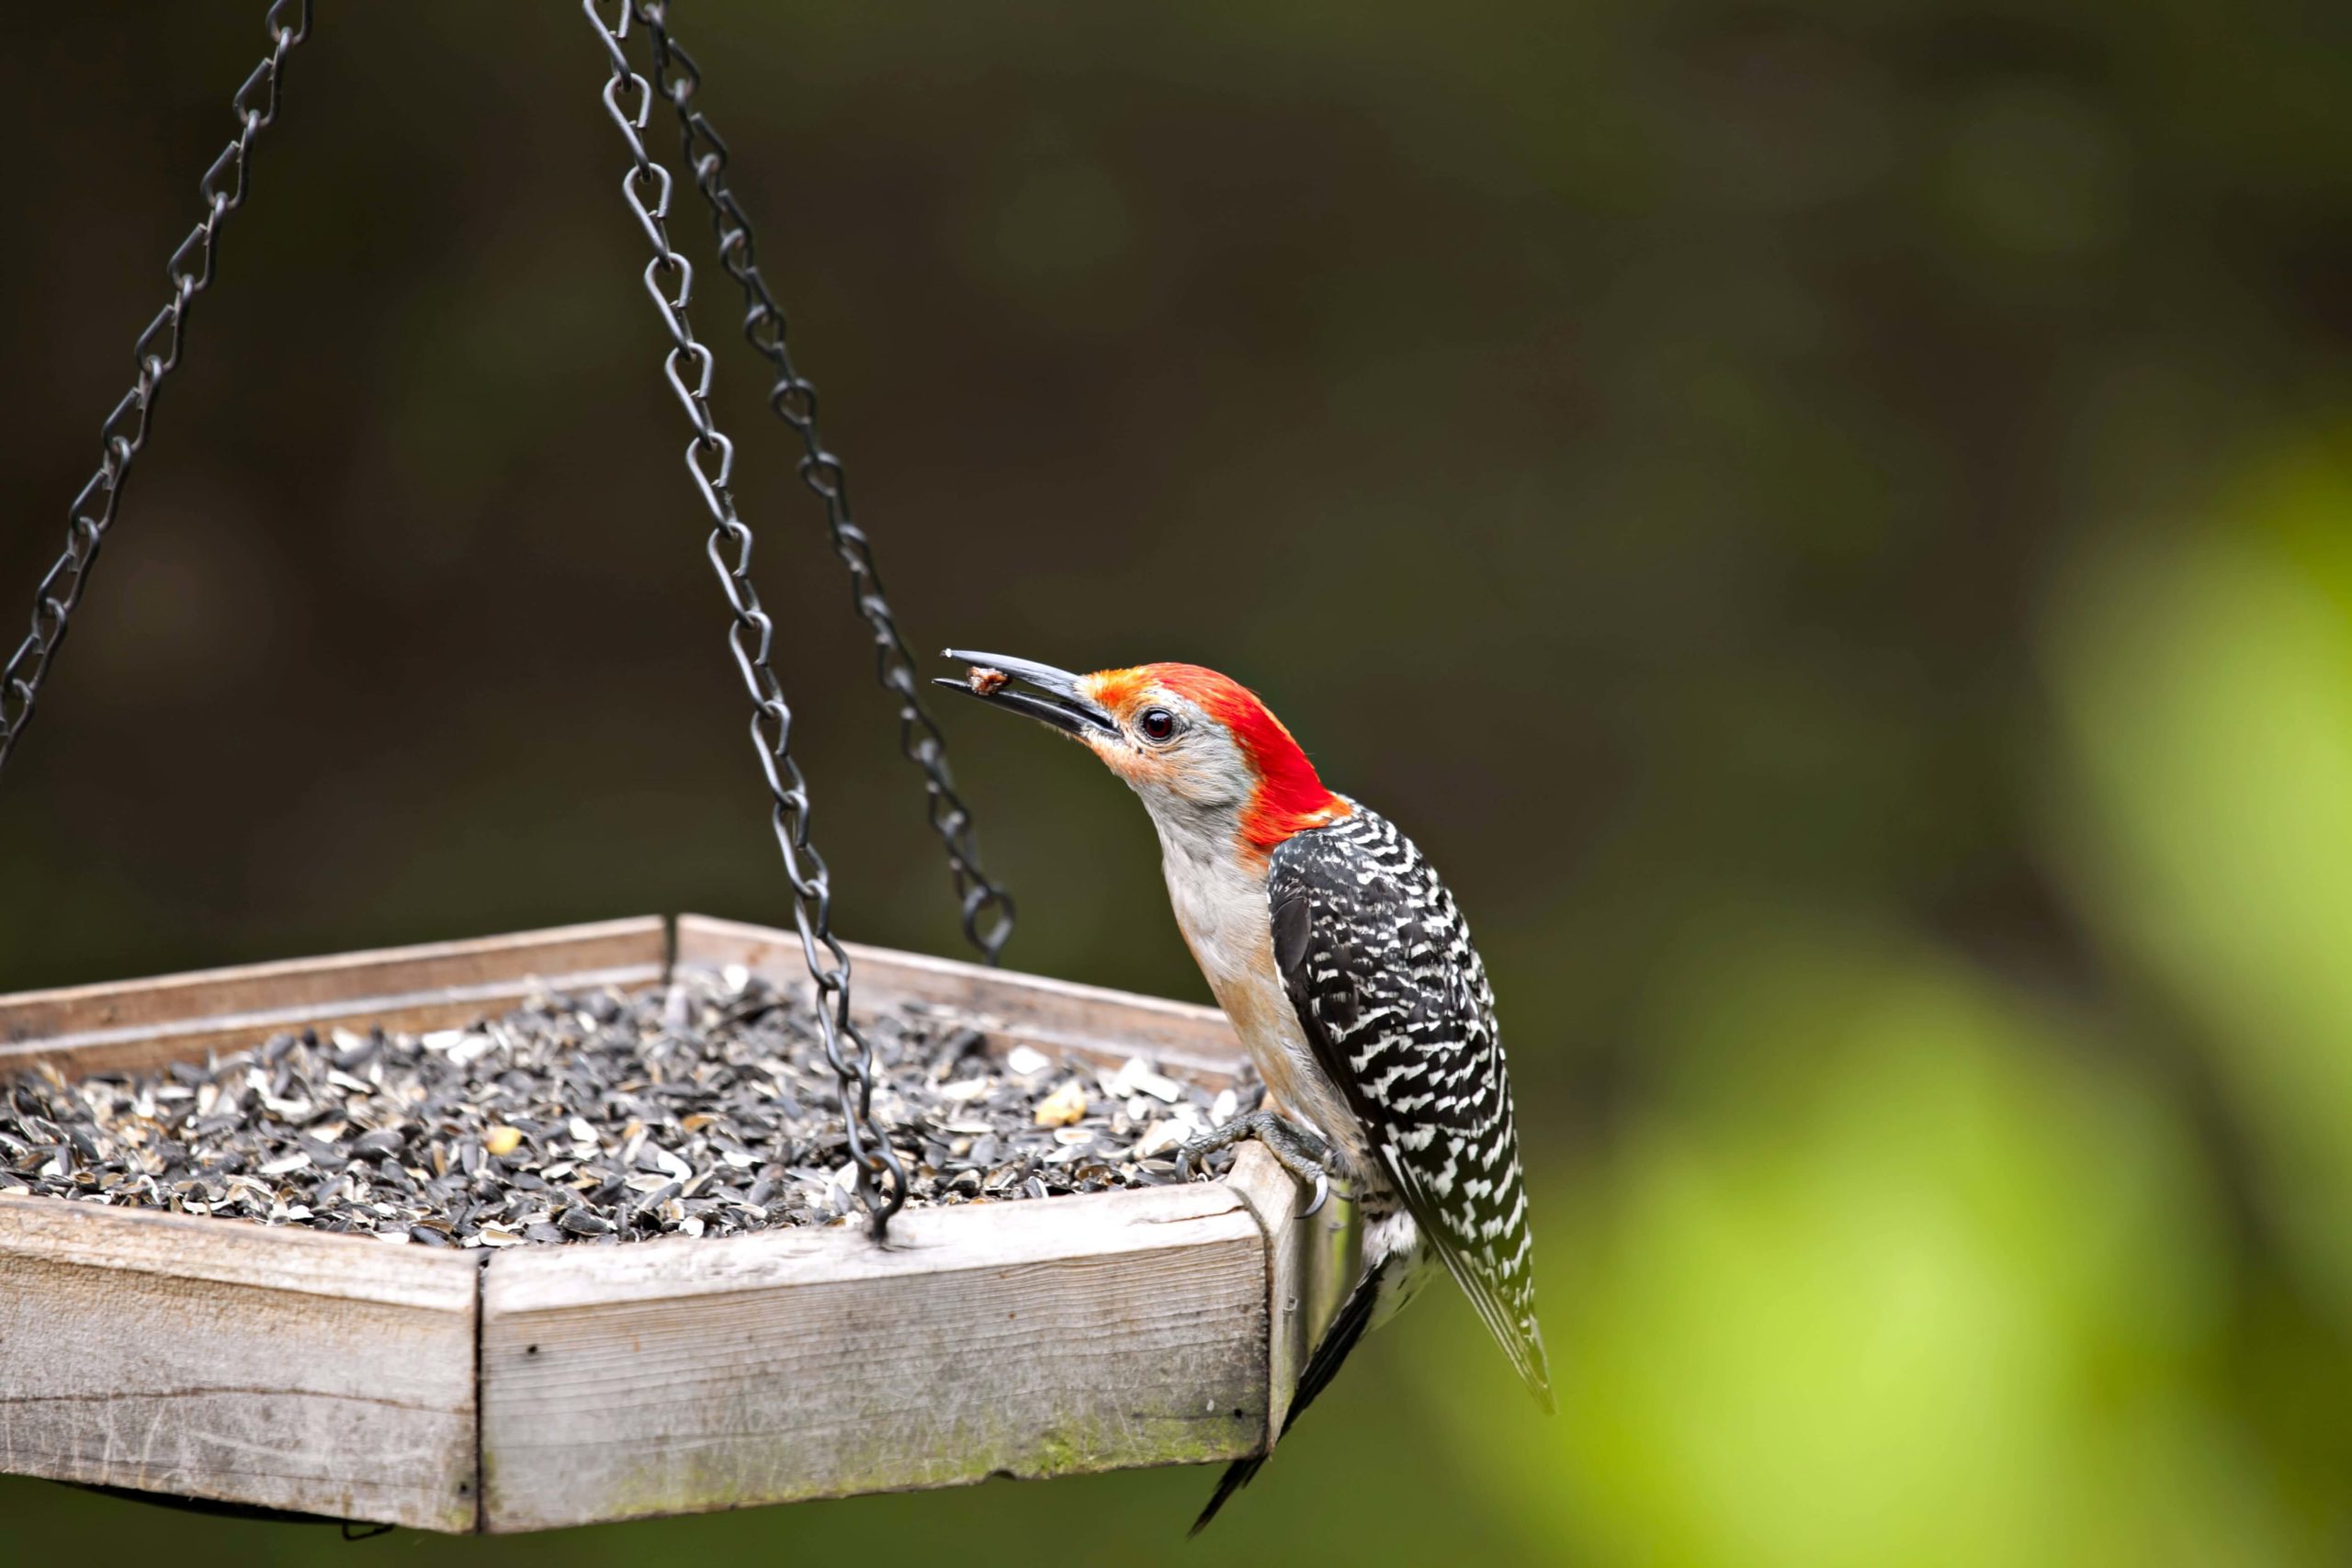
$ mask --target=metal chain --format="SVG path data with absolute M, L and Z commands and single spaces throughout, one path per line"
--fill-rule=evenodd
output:
M 157 392 L 179 362 L 186 317 L 192 301 L 212 280 L 214 241 L 226 214 L 241 207 L 246 195 L 248 160 L 259 132 L 274 122 L 279 105 L 282 69 L 292 50 L 310 36 L 311 0 L 272 0 L 265 20 L 272 41 L 270 51 L 232 97 L 240 130 L 199 181 L 207 213 L 172 254 L 166 268 L 173 298 L 137 339 L 133 351 L 138 374 L 133 388 L 102 423 L 102 454 L 98 469 L 69 506 L 69 537 L 64 549 L 37 587 L 29 634 L 0 669 L 0 765 L 4 765 L 32 717 L 43 681 L 62 643 L 118 506 L 121 487 L 145 440 Z M 300 15 L 294 26 L 284 20 L 288 12 Z
M 795 367 L 786 344 L 786 320 L 758 267 L 751 221 L 725 180 L 729 147 L 692 100 L 702 81 L 699 67 L 668 30 L 666 0 L 631 0 L 650 40 L 656 85 L 673 106 L 681 126 L 683 159 L 710 210 L 719 265 L 737 282 L 744 301 L 743 338 L 774 369 L 769 407 L 798 436 L 804 451 L 797 468 L 803 483 L 823 503 L 834 549 L 849 570 L 854 604 L 874 635 L 876 682 L 897 701 L 901 752 L 924 776 L 929 824 L 943 842 L 956 892 L 965 937 L 990 965 L 998 963 L 1016 920 L 1013 900 L 982 870 L 970 812 L 956 792 L 946 761 L 944 738 L 919 698 L 919 672 L 888 603 L 869 537 L 852 518 L 843 464 L 824 447 L 817 425 L 817 389 Z
M 601 96 L 633 160 L 622 181 L 622 193 L 655 252 L 642 276 L 673 345 L 665 357 L 664 372 L 695 433 L 685 448 L 685 464 L 715 525 L 706 549 L 733 613 L 728 642 L 754 708 L 750 728 L 771 798 L 772 825 L 795 897 L 794 915 L 817 996 L 816 1010 L 826 1056 L 835 1074 L 858 1193 L 869 1210 L 877 1240 L 906 1199 L 906 1173 L 872 1110 L 874 1062 L 871 1048 L 851 1018 L 851 960 L 830 927 L 831 896 L 827 866 L 809 839 L 810 800 L 805 778 L 787 750 L 793 716 L 770 663 L 774 627 L 749 577 L 754 536 L 737 513 L 729 487 L 734 445 L 718 429 L 708 403 L 714 356 L 694 335 L 686 314 L 695 276 L 690 263 L 673 248 L 665 228 L 673 183 L 667 168 L 649 154 L 642 135 L 655 97 L 650 84 L 630 67 L 623 47 L 629 23 L 628 0 L 616 0 L 617 19 L 607 24 L 596 0 L 582 0 L 582 8 L 606 51 L 611 73 Z

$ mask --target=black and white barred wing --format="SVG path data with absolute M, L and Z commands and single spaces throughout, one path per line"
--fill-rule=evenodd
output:
M 1276 960 L 1310 1046 L 1363 1122 L 1380 1161 L 1412 1215 L 1532 1390 L 1549 1407 L 1548 1371 L 1533 1306 L 1531 1233 L 1508 1079 L 1486 973 L 1453 899 L 1412 843 L 1380 816 L 1360 807 L 1338 823 L 1295 835 L 1276 849 L 1268 870 Z

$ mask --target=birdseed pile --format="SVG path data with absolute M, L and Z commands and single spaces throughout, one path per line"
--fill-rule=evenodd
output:
M 462 1030 L 280 1034 L 257 1047 L 153 1073 L 98 1075 L 71 1084 L 48 1069 L 0 1083 L 0 1190 L 373 1235 L 390 1242 L 463 1247 L 737 1234 L 775 1226 L 844 1224 L 862 1214 L 816 1020 L 805 1003 L 736 968 L 641 992 L 548 997 Z M 951 1018 L 910 1003 L 878 1014 L 864 1031 L 876 1054 L 876 1111 L 906 1164 L 912 1207 L 1015 1200 L 1174 1182 L 1178 1145 L 1256 1101 L 1252 1081 L 1219 1091 L 1164 1075 L 1139 1058 L 1113 1070 L 1023 1046 L 993 1058 L 978 1032 Z

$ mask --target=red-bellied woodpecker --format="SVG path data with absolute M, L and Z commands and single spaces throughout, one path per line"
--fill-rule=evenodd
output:
M 1254 1135 L 1293 1173 L 1315 1183 L 1317 1206 L 1333 1168 L 1354 1186 L 1365 1224 L 1365 1270 L 1311 1356 L 1289 1408 L 1294 1421 L 1330 1380 L 1365 1330 L 1387 1321 L 1439 1263 L 1453 1275 L 1537 1399 L 1551 1409 L 1547 1367 L 1533 1305 L 1531 1233 L 1507 1073 L 1487 977 L 1453 898 L 1413 844 L 1376 812 L 1327 789 L 1296 741 L 1251 691 L 1200 666 L 1167 662 L 1080 675 L 1027 660 L 949 649 L 972 675 L 937 682 L 1060 728 L 1083 743 L 1141 796 L 1160 838 L 1165 875 L 1180 930 L 1266 1084 L 1272 1103 L 1187 1145 L 1182 1163 Z M 1236 1462 L 1193 1528 L 1197 1532 L 1263 1461 Z

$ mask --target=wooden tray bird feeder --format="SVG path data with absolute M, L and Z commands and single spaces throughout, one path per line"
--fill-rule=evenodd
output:
M 582 0 L 610 62 L 603 104 L 628 146 L 623 193 L 653 247 L 645 280 L 673 345 L 663 367 L 694 431 L 686 462 L 714 525 L 710 541 L 793 902 L 794 930 L 663 917 L 0 998 L 0 1080 L 43 1066 L 69 1079 L 206 1061 L 294 1031 L 459 1029 L 537 996 L 642 990 L 712 971 L 749 972 L 810 1000 L 838 1080 L 842 1124 L 870 1225 L 786 1226 L 720 1237 L 667 1236 L 621 1247 L 541 1243 L 462 1252 L 301 1228 L 0 1191 L 0 1472 L 326 1518 L 492 1534 L 878 1491 L 1238 1458 L 1265 1450 L 1280 1429 L 1303 1360 L 1356 1272 L 1351 1209 L 1342 1201 L 1304 1216 L 1300 1186 L 1253 1144 L 1217 1181 L 901 1211 L 908 1178 L 872 1108 L 873 1058 L 862 1030 L 879 1009 L 918 1003 L 980 1032 L 987 1050 L 1045 1049 L 1114 1065 L 1132 1056 L 1215 1080 L 1242 1068 L 1240 1046 L 1216 1010 L 842 942 L 829 930 L 825 867 L 808 840 L 808 789 L 786 748 L 791 716 L 766 658 L 770 626 L 749 579 L 750 536 L 727 488 L 735 452 L 707 403 L 714 358 L 686 323 L 693 273 L 666 233 L 673 180 L 641 136 L 657 96 L 676 109 L 688 173 L 714 216 L 719 263 L 744 295 L 746 338 L 775 372 L 770 405 L 801 444 L 800 476 L 822 502 L 955 877 L 967 934 L 991 965 L 1011 927 L 1011 902 L 984 874 L 836 460 L 817 440 L 814 389 L 792 367 L 717 134 L 692 100 L 701 77 L 654 0 L 625 0 L 614 18 Z M 20 737 L 147 433 L 155 391 L 179 361 L 186 310 L 210 280 L 213 235 L 245 198 L 251 150 L 277 116 L 285 62 L 311 29 L 308 0 L 274 0 L 268 55 L 233 97 L 240 132 L 203 177 L 205 216 L 171 260 L 172 299 L 138 341 L 135 387 L 105 423 L 100 468 L 72 506 L 68 547 L 38 590 L 31 634 L 0 670 L 0 763 Z M 633 18 L 652 51 L 651 82 L 625 52 Z
M 1302 1218 L 1299 1185 L 1253 1144 L 1218 1182 L 902 1212 L 879 1247 L 858 1226 L 778 1228 L 734 1237 L 456 1252 L 249 1223 L 0 1194 L 0 1471 L 439 1531 L 508 1532 L 859 1493 L 1225 1460 L 1262 1450 L 1280 1426 L 1302 1360 L 1353 1276 L 1347 1205 Z M 659 918 L 0 998 L 0 1075 L 48 1062 L 70 1076 L 200 1059 L 290 1030 L 458 1027 L 537 994 L 664 985 L 674 975 L 733 965 L 788 984 L 804 963 L 797 934 L 688 915 Z M 1216 1077 L 1240 1068 L 1239 1045 L 1216 1010 L 922 956 L 854 947 L 862 998 L 942 1008 L 982 1032 L 996 1053 L 1023 1044 L 1113 1062 L 1141 1053 L 1170 1068 Z

